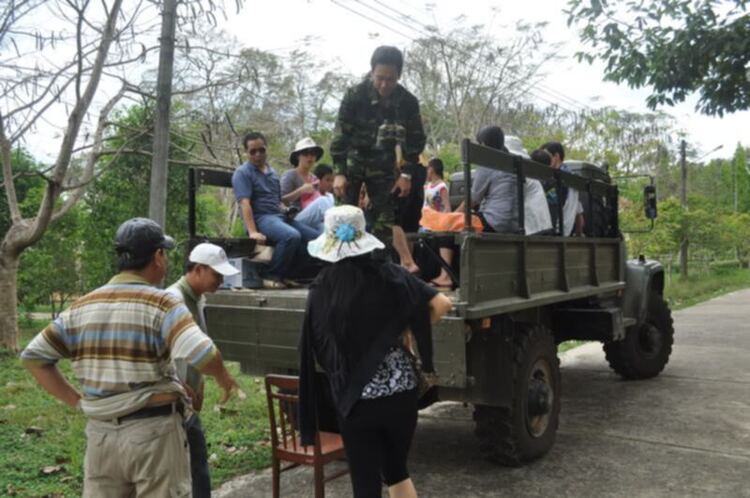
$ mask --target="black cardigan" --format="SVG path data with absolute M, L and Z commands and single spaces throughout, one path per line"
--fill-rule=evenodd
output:
M 384 309 L 364 310 L 357 315 L 356 322 L 347 326 L 347 334 L 346 341 L 350 346 L 345 352 L 346 344 L 338 344 L 325 323 L 330 307 L 330 301 L 319 284 L 324 275 L 319 276 L 310 288 L 300 342 L 300 431 L 303 445 L 313 444 L 317 426 L 315 371 L 316 360 L 326 373 L 330 384 L 334 403 L 340 416 L 346 417 L 359 398 L 365 385 L 369 382 L 390 348 L 399 344 L 401 334 L 408 326 L 414 333 L 420 353 L 423 371 L 433 372 L 431 327 L 428 302 L 438 293 L 435 289 L 410 274 L 402 267 L 389 263 L 383 263 L 379 268 L 379 276 L 384 280 L 379 284 L 373 283 L 372 290 L 375 295 L 367 296 L 378 302 Z

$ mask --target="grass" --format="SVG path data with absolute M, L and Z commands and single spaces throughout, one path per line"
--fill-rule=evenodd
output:
M 590 341 L 578 340 L 568 340 L 558 344 L 557 352 L 560 354 L 589 342 Z
M 665 297 L 673 310 L 684 308 L 739 289 L 750 287 L 750 269 L 734 269 L 713 273 L 691 276 L 685 281 L 680 279 L 679 275 L 673 275 L 667 283 L 665 290 Z
M 21 365 L 16 356 L 7 352 L 0 352 L 0 480 L 0 496 L 49 497 L 80 496 L 82 491 L 85 418 L 57 401 L 41 389 Z M 259 378 L 240 375 L 238 364 L 228 363 L 229 367 L 248 396 L 246 401 L 232 400 L 221 413 L 214 410 L 220 392 L 213 379 L 207 379 L 206 399 L 201 417 L 206 435 L 211 464 L 212 484 L 217 487 L 228 478 L 270 465 L 269 433 L 264 388 Z M 31 327 L 21 329 L 21 341 L 23 347 L 46 322 L 34 322 Z M 69 362 L 62 361 L 59 365 L 68 378 L 73 379 Z M 58 466 L 60 470 L 44 475 L 43 468 Z M 41 429 L 41 434 L 26 433 L 31 426 Z

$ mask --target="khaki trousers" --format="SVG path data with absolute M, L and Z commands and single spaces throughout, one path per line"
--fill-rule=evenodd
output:
M 84 487 L 83 494 L 85 498 L 147 497 L 174 498 L 191 496 L 191 482 L 189 452 L 181 414 L 176 414 L 127 421 L 120 424 L 90 419 L 86 427 L 87 445 L 84 464 Z

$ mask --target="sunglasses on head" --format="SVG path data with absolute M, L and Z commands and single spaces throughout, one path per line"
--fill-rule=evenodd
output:
M 264 154 L 266 153 L 266 149 L 265 147 L 262 147 L 258 148 L 253 148 L 248 150 L 248 153 L 251 155 L 260 154 Z

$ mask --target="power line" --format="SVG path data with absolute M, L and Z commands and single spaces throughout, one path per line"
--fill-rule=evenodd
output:
M 375 7 L 365 3 L 361 0 L 354 0 L 354 1 L 379 14 L 384 17 L 400 24 L 408 29 L 414 29 L 414 27 L 390 15 L 383 12 Z M 421 35 L 430 37 L 430 35 L 421 31 L 417 30 Z
M 549 102 L 569 112 L 577 113 L 581 110 L 588 110 L 589 106 L 570 97 L 554 89 L 540 83 L 536 83 L 528 92 L 545 102 Z M 429 30 L 431 27 L 417 20 L 413 17 L 393 7 L 381 0 L 373 0 L 375 3 L 380 5 L 401 17 L 415 23 L 423 29 L 417 31 L 429 38 L 434 36 L 422 30 Z M 576 111 L 569 109 L 557 102 L 551 102 L 530 90 L 534 88 L 537 88 L 558 101 L 563 100 L 570 106 L 579 107 L 582 109 Z M 471 56 L 463 50 L 454 45 L 451 47 L 466 56 Z M 373 7 L 370 8 L 389 18 L 394 19 L 389 15 L 385 14 Z M 413 41 L 417 40 L 409 38 Z M 360 0 L 355 0 L 361 3 Z M 397 21 L 403 24 L 403 22 Z
M 540 85 L 540 83 L 536 83 L 525 90 L 524 93 L 528 93 L 536 98 L 569 112 L 575 114 L 581 111 L 575 109 L 571 109 L 567 107 L 560 102 L 560 98 L 552 94 L 552 98 L 556 98 L 554 102 L 545 98 L 534 91 L 535 87 Z M 410 16 L 386 4 L 380 0 L 372 0 L 385 7 L 401 16 L 414 22 L 427 30 L 429 27 Z M 450 47 L 466 57 L 470 58 L 473 56 L 467 53 L 464 49 L 448 42 L 443 37 L 443 42 Z M 509 71 L 515 76 L 519 75 L 514 71 Z M 577 104 L 573 103 L 573 108 L 577 107 Z M 545 94 L 551 95 L 548 90 Z M 569 102 L 568 105 L 572 105 Z
M 332 3 L 369 21 L 387 29 L 399 35 L 412 41 L 415 40 L 408 35 L 407 35 L 385 24 L 347 6 L 343 4 L 336 0 L 331 0 Z
M 363 13 L 347 6 L 336 0 L 330 0 L 334 4 L 345 9 L 350 12 L 391 31 L 403 37 L 412 42 L 417 42 L 416 38 L 406 34 Z M 533 85 L 521 92 L 521 94 L 528 94 L 548 104 L 556 107 L 572 114 L 577 114 L 581 112 L 580 110 L 571 109 L 559 102 L 559 98 L 552 96 L 558 101 L 552 101 L 534 92 L 534 87 Z M 375 0 L 379 4 L 383 5 L 399 15 L 414 22 L 423 29 L 428 27 L 406 14 L 386 5 L 379 1 Z M 383 16 L 391 20 L 395 20 L 392 16 L 384 13 L 378 8 L 364 4 L 361 0 L 354 0 Z M 473 56 L 465 51 L 465 50 L 457 46 L 449 44 L 444 38 L 442 41 L 451 48 L 468 58 Z M 427 35 L 423 31 L 416 29 L 420 34 L 425 35 L 429 38 L 435 35 Z M 399 24 L 405 25 L 403 22 L 396 20 Z M 511 71 L 516 77 L 517 73 Z M 414 27 L 406 25 L 411 29 Z
M 373 0 L 375 3 L 380 5 L 394 13 L 399 16 L 422 27 L 427 28 L 427 26 L 421 23 L 411 16 L 399 11 L 394 9 L 387 4 L 378 0 Z M 429 37 L 433 36 L 429 31 L 425 32 L 426 31 L 417 30 L 423 35 Z M 413 25 L 407 24 L 402 21 L 395 19 L 401 24 L 413 29 Z M 381 14 L 388 17 L 394 19 L 388 15 L 381 12 Z

